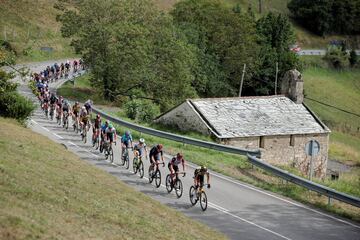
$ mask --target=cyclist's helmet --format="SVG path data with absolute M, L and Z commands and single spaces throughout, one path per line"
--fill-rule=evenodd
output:
M 162 144 L 158 144 L 157 147 L 158 150 L 161 151 L 163 147 L 163 145 Z
M 112 129 L 113 127 L 114 126 L 110 123 L 108 126 L 108 128 Z
M 130 135 L 130 131 L 126 130 L 128 131 L 125 131 L 125 135 L 128 136 Z
M 98 120 L 100 117 L 100 115 L 98 113 L 96 117 Z
M 183 157 L 183 155 L 181 153 L 177 153 L 176 157 L 177 155 L 177 158 L 182 159 Z
M 108 122 L 106 119 L 105 124 L 109 125 L 109 120 Z
M 201 165 L 200 168 L 202 171 L 207 171 L 207 167 L 205 165 Z
M 140 138 L 139 141 L 141 143 L 145 143 L 145 139 L 144 138 Z
M 78 105 L 80 103 L 77 101 L 76 100 L 75 105 Z
M 82 110 L 86 110 L 85 105 L 84 107 L 83 105 Z

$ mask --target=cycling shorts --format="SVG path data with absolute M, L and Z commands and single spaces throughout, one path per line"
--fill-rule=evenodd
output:
M 173 169 L 175 172 L 179 172 L 179 167 L 177 165 L 173 165 Z M 168 163 L 168 168 L 170 172 L 171 170 L 171 163 Z
M 107 139 L 111 141 L 109 142 L 113 142 L 114 138 L 114 134 L 109 132 L 108 134 L 107 132 Z

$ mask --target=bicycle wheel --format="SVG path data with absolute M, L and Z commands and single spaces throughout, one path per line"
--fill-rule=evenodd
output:
M 203 190 L 200 194 L 200 205 L 202 210 L 205 211 L 207 208 L 207 196 L 205 192 Z
M 138 159 L 139 158 L 135 157 L 133 159 L 133 170 L 134 174 L 136 174 L 138 170 Z
M 172 184 L 172 180 L 170 175 L 169 173 L 166 177 L 166 188 L 169 194 L 171 192 L 173 188 Z
M 124 166 L 125 162 L 125 159 L 127 154 L 126 150 L 127 152 L 126 148 L 124 151 L 126 152 L 122 153 L 121 158 L 121 160 L 120 165 L 123 166 Z
M 159 169 L 157 169 L 155 173 L 155 184 L 157 188 L 159 188 L 161 184 L 161 173 Z
M 98 144 L 100 145 L 99 148 L 100 153 L 104 152 L 103 151 L 103 144 Z
M 176 179 L 174 185 L 175 192 L 178 198 L 180 198 L 182 196 L 183 192 L 183 188 L 182 181 L 180 179 Z
M 103 149 L 104 151 L 105 159 L 107 160 L 109 156 L 109 152 L 108 147 L 104 147 Z
M 129 169 L 129 155 L 127 155 L 125 161 L 125 165 L 126 169 Z
M 69 122 L 68 117 L 66 120 L 66 130 L 68 130 Z
M 189 191 L 189 195 L 190 201 L 193 206 L 196 204 L 198 200 L 196 194 L 197 196 L 196 190 L 194 186 L 191 186 Z
M 152 183 L 154 174 L 154 168 L 151 166 L 150 165 L 148 172 L 149 183 Z
M 109 153 L 111 163 L 113 163 L 114 158 L 112 146 L 111 148 L 110 146 Z
M 139 166 L 139 170 L 138 168 L 140 177 L 141 178 L 145 177 L 144 176 L 144 166 L 142 161 L 140 161 Z

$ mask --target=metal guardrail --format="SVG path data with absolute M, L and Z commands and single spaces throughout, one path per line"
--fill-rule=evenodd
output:
M 267 163 L 262 161 L 262 160 L 248 154 L 248 159 L 252 164 L 265 170 L 285 180 L 293 183 L 308 189 L 319 193 L 328 197 L 330 204 L 330 199 L 336 199 L 340 201 L 344 202 L 357 207 L 360 207 L 360 199 L 350 195 L 343 193 L 339 192 L 335 190 L 313 182 L 295 175 L 290 173 L 286 171 L 275 167 Z
M 260 157 L 260 150 L 250 150 L 238 148 L 210 142 L 195 139 L 179 135 L 166 132 L 145 127 L 135 124 L 127 122 L 112 116 L 98 109 L 93 108 L 93 112 L 100 115 L 105 118 L 115 123 L 137 131 L 159 137 L 168 139 L 186 144 L 188 144 L 220 151 L 225 152 L 242 155 L 246 155 L 249 154 L 254 155 Z

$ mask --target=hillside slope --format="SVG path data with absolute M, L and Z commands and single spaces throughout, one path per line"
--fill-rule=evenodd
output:
M 60 12 L 53 7 L 57 0 L 0 0 L 0 38 L 9 42 L 18 54 L 18 61 L 36 61 L 74 56 L 74 53 L 69 44 L 69 40 L 62 38 L 60 31 L 60 23 L 56 22 L 56 16 Z M 52 51 L 42 51 L 41 48 L 52 48 Z
M 135 191 L 112 176 L 87 164 L 61 146 L 50 141 L 46 138 L 20 126 L 13 120 L 0 118 L 0 151 L 2 155 L 0 159 L 0 239 L 161 239 L 192 239 L 224 239 L 224 236 L 195 221 L 191 220 L 180 213 L 162 205 L 143 194 Z

